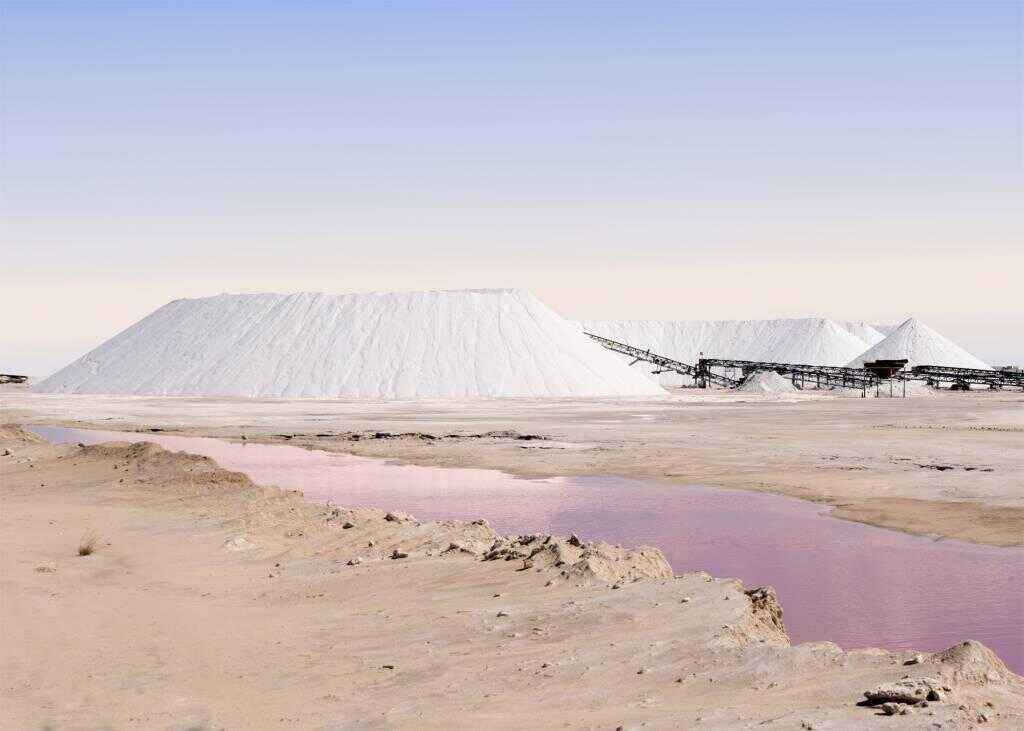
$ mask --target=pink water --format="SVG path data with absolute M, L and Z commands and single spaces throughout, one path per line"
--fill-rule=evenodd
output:
M 831 518 L 817 504 L 775 495 L 611 477 L 521 479 L 493 470 L 421 467 L 286 446 L 230 443 L 214 439 L 38 427 L 33 430 L 54 442 L 151 441 L 165 447 L 209 456 L 226 468 L 245 472 L 258 482 L 303 490 L 308 499 L 350 507 L 376 507 L 407 511 L 424 520 L 487 518 L 501 533 L 549 532 L 630 545 L 645 543 L 661 547 L 677 573 L 700 570 L 722 577 L 739 577 L 749 586 L 768 584 L 776 588 L 784 608 L 786 628 L 795 642 L 830 639 L 847 648 L 874 646 L 938 650 L 965 639 L 978 639 L 994 649 L 1013 670 L 1024 673 L 1024 549 L 988 547 L 953 541 L 937 541 Z

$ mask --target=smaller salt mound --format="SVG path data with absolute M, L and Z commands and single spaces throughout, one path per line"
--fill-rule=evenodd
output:
M 929 365 L 984 369 L 990 369 L 989 365 L 980 360 L 920 321 L 912 318 L 902 323 L 882 341 L 873 346 L 849 363 L 849 367 L 863 367 L 864 363 L 881 359 L 908 359 L 908 367 L 919 365 Z
M 931 397 L 935 396 L 935 389 L 920 381 L 907 381 L 905 385 L 905 396 L 908 398 L 915 397 Z M 898 382 L 892 384 L 891 398 L 900 398 L 904 397 L 904 385 Z M 877 398 L 890 398 L 890 392 L 889 384 L 883 382 L 877 390 Z M 875 396 L 874 389 L 868 389 L 868 395 Z
M 793 393 L 798 390 L 783 376 L 773 371 L 760 371 L 749 376 L 737 390 L 744 393 L 767 394 L 780 394 Z

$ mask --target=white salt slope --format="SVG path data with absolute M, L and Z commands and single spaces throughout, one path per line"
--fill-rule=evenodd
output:
M 908 368 L 917 365 L 932 365 L 984 369 L 990 369 L 989 365 L 969 353 L 920 321 L 912 318 L 900 324 L 883 340 L 870 348 L 847 364 L 852 367 L 863 367 L 863 363 L 881 359 L 908 359 Z
M 770 395 L 792 393 L 797 391 L 790 380 L 773 371 L 760 371 L 750 375 L 736 390 L 746 393 L 752 393 Z
M 821 318 L 788 319 L 732 321 L 584 321 L 580 323 L 584 330 L 632 345 L 691 364 L 695 363 L 702 351 L 706 357 L 842 366 L 870 345 L 832 320 Z M 691 380 L 675 374 L 650 375 L 664 385 L 688 384 Z
M 885 338 L 886 334 L 880 331 L 877 327 L 861 321 L 837 321 L 837 324 L 866 343 L 869 347 L 879 342 Z
M 607 352 L 524 290 L 471 290 L 424 292 L 329 295 L 315 293 L 231 295 L 172 301 L 36 386 L 40 392 L 261 397 L 342 397 L 384 399 L 430 398 L 647 396 L 665 392 Z

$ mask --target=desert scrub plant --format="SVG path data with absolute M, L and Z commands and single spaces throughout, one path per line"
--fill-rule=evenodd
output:
M 92 554 L 96 551 L 98 544 L 98 537 L 91 531 L 83 535 L 79 543 L 77 551 L 79 556 L 88 556 Z

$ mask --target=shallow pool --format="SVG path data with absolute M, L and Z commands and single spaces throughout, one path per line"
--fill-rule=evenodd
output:
M 376 507 L 406 511 L 426 520 L 487 518 L 497 530 L 508 533 L 549 532 L 630 545 L 645 543 L 661 548 L 677 573 L 700 570 L 722 577 L 740 577 L 748 586 L 773 585 L 784 607 L 786 628 L 794 642 L 829 639 L 847 648 L 874 646 L 938 650 L 965 639 L 976 639 L 992 647 L 1015 672 L 1024 672 L 1024 549 L 981 546 L 955 541 L 938 541 L 831 518 L 820 505 L 776 495 L 612 477 L 521 479 L 498 471 L 401 465 L 383 460 L 285 446 L 227 442 L 216 439 L 33 426 L 35 432 L 54 442 L 150 441 L 168 448 L 209 456 L 228 469 L 246 472 L 257 482 L 302 490 L 310 500 L 350 507 Z

